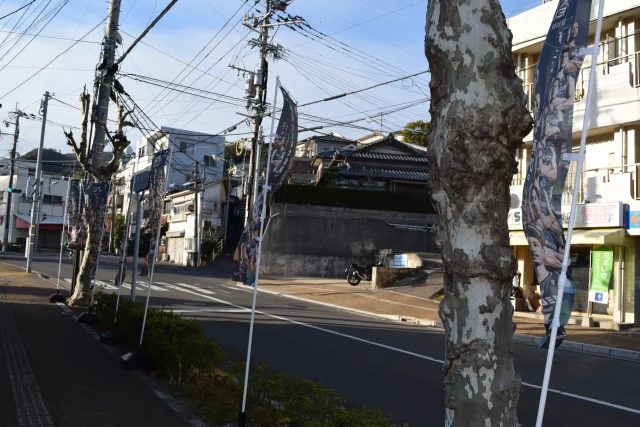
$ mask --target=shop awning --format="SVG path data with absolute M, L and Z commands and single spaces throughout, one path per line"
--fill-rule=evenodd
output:
M 63 221 L 63 217 L 49 216 L 47 218 L 39 223 L 40 230 L 62 230 Z M 30 216 L 25 214 L 15 213 L 15 228 L 20 229 L 28 229 L 30 226 Z
M 625 229 L 621 228 L 595 228 L 591 229 L 577 229 L 573 231 L 572 239 L 571 243 L 577 245 L 593 245 L 604 244 L 618 246 L 624 246 Z M 510 246 L 527 246 L 528 244 L 524 231 L 510 231 Z M 567 231 L 565 228 L 565 237 Z

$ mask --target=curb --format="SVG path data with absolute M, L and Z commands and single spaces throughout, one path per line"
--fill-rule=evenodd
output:
M 406 316 L 375 313 L 366 311 L 337 305 L 296 296 L 258 288 L 258 291 L 269 294 L 305 302 L 324 306 L 371 317 L 399 322 L 410 323 L 440 329 L 444 329 L 442 322 Z M 570 351 L 605 357 L 620 359 L 627 361 L 640 362 L 640 351 L 636 351 L 569 341 L 565 341 L 558 350 Z M 537 346 L 537 343 L 540 337 L 517 334 L 513 334 L 513 341 L 522 344 Z M 246 289 L 253 290 L 254 287 L 242 284 L 238 282 L 233 282 L 234 286 Z

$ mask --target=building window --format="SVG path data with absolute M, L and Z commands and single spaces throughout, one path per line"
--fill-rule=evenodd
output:
M 62 196 L 50 195 L 43 195 L 43 204 L 52 205 L 62 205 L 63 201 L 63 197 Z
M 194 154 L 194 144 L 184 141 L 180 141 L 180 147 L 179 151 L 188 154 Z
M 144 157 L 146 154 L 146 147 L 144 146 L 142 147 L 140 147 L 138 151 L 138 158 Z
M 194 249 L 194 238 L 192 237 L 188 237 L 190 238 L 185 238 L 184 242 L 184 246 L 186 251 L 193 251 Z
M 185 214 L 186 212 L 186 205 L 184 203 L 177 205 L 173 205 L 173 213 L 174 215 L 178 215 Z

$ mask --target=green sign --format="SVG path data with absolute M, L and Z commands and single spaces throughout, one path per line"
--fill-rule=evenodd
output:
M 601 245 L 593 249 L 591 255 L 591 278 L 589 292 L 589 301 L 601 303 L 608 303 L 609 285 L 610 280 L 613 267 L 613 255 L 614 251 L 612 246 Z

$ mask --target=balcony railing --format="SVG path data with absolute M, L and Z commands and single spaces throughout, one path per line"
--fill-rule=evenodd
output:
M 606 186 L 612 183 L 612 180 L 621 175 L 628 174 L 630 179 L 628 188 L 629 192 L 629 196 L 635 200 L 640 200 L 640 163 L 626 165 L 602 167 L 583 170 L 582 177 L 578 194 L 578 203 L 583 203 L 587 200 L 605 191 L 608 193 Z M 575 172 L 568 172 L 562 197 L 562 205 L 570 205 L 572 200 L 575 180 Z M 524 184 L 525 177 L 514 176 L 511 186 L 520 186 Z M 624 187 L 617 183 L 615 189 L 622 192 L 625 191 Z M 593 182 L 597 182 L 602 188 L 593 188 Z M 617 193 L 623 196 L 627 194 Z M 589 200 L 593 202 L 597 200 Z
M 621 54 L 616 53 L 622 51 L 629 45 L 628 38 L 635 37 L 640 34 L 640 30 L 620 38 L 608 38 L 600 43 L 599 48 L 598 62 L 595 64 L 596 68 L 596 72 L 600 75 L 607 75 L 611 73 L 611 68 L 622 64 L 631 63 L 631 70 L 630 82 L 632 87 L 636 88 L 640 87 L 640 51 L 636 51 L 631 53 Z M 576 83 L 575 99 L 576 103 L 583 99 L 586 95 L 588 85 L 589 73 L 593 64 L 589 63 L 582 67 Z M 518 75 L 528 74 L 523 83 L 523 88 L 527 97 L 527 105 L 530 111 L 533 111 L 533 82 L 529 81 L 531 72 L 538 64 L 536 63 L 524 68 L 515 68 Z M 587 57 L 585 62 L 589 62 L 591 57 Z

